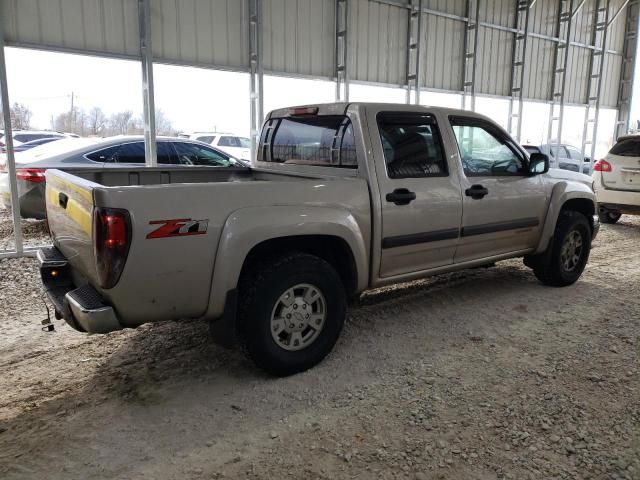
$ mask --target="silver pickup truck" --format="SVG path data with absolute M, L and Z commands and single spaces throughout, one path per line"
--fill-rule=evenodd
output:
M 590 178 L 577 173 L 551 170 L 545 154 L 528 155 L 499 125 L 481 115 L 461 110 L 390 104 L 338 103 L 275 110 L 268 115 L 262 130 L 254 168 L 185 169 L 175 168 L 138 168 L 121 171 L 46 172 L 46 199 L 49 224 L 55 247 L 39 251 L 42 279 L 57 314 L 80 332 L 101 333 L 167 319 L 203 318 L 211 321 L 214 337 L 227 344 L 237 338 L 258 366 L 276 375 L 288 375 L 314 366 L 331 351 L 343 327 L 348 301 L 367 289 L 450 271 L 491 264 L 502 259 L 521 257 L 542 283 L 562 287 L 578 280 L 588 260 L 591 243 L 598 230 L 597 209 Z

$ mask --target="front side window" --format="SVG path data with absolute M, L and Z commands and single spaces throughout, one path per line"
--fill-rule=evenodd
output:
M 263 130 L 258 156 L 258 161 L 263 161 L 288 164 L 322 166 L 349 168 L 357 168 L 357 162 L 353 129 L 348 117 L 337 115 L 294 117 L 272 119 L 266 124 Z
M 473 119 L 453 117 L 451 122 L 458 145 L 464 172 L 466 176 L 496 176 L 523 175 L 527 172 L 524 160 L 516 152 L 515 147 L 510 140 L 491 124 Z
M 446 176 L 448 172 L 440 135 L 434 118 L 430 115 L 409 113 L 383 113 L 378 116 L 378 124 L 389 178 L 412 178 L 438 176 Z
M 225 167 L 230 166 L 231 163 L 229 157 L 211 148 L 193 143 L 179 142 L 175 142 L 174 145 L 178 155 L 178 163 L 182 165 L 203 166 L 220 166 Z
M 582 158 L 581 152 L 576 148 L 572 147 L 566 147 L 567 150 L 571 159 L 577 160 L 581 160 Z

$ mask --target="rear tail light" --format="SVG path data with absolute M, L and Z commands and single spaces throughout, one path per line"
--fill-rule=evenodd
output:
M 127 258 L 131 240 L 131 224 L 129 212 L 123 209 L 101 208 L 95 208 L 93 222 L 93 239 L 97 270 L 100 286 L 105 289 L 112 288 L 118 281 L 124 268 Z
M 35 183 L 40 183 L 45 182 L 45 169 L 35 168 L 17 168 L 16 171 L 16 176 L 18 179 L 27 181 Z
M 296 116 L 309 115 L 317 115 L 318 111 L 318 107 L 296 107 L 289 110 L 290 115 Z
M 606 172 L 612 172 L 613 169 L 611 164 L 607 161 L 605 159 L 601 159 L 596 162 L 593 166 L 593 170 L 595 171 Z

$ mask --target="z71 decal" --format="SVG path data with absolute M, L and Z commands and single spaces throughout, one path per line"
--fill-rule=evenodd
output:
M 164 220 L 150 221 L 149 225 L 163 225 L 146 235 L 147 240 L 148 239 L 195 235 L 205 234 L 207 232 L 208 224 L 208 220 L 176 219 Z

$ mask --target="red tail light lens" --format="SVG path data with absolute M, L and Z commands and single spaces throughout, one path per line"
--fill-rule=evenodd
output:
M 93 222 L 93 237 L 97 271 L 101 288 L 112 288 L 118 282 L 125 265 L 131 240 L 131 224 L 129 212 L 123 209 L 101 208 L 95 208 Z
M 605 160 L 601 159 L 596 162 L 593 167 L 594 172 L 595 171 L 606 172 L 612 172 L 613 168 L 611 164 Z
M 18 179 L 28 181 L 34 183 L 41 183 L 45 182 L 45 169 L 33 168 L 17 168 L 16 171 L 16 176 Z

